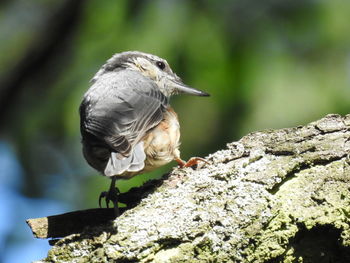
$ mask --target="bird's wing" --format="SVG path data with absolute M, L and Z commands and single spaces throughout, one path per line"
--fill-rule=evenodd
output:
M 96 144 L 109 149 L 111 153 L 108 160 L 104 171 L 105 175 L 109 176 L 121 174 L 126 171 L 133 172 L 141 170 L 144 166 L 144 161 L 146 157 L 143 148 L 142 139 L 148 131 L 160 123 L 163 118 L 163 114 L 168 104 L 168 100 L 158 88 L 154 82 L 137 72 L 129 70 L 123 70 L 118 72 L 110 72 L 103 75 L 94 83 L 85 95 L 80 109 L 81 119 L 81 128 L 84 142 L 84 134 L 88 134 L 91 140 L 96 140 Z

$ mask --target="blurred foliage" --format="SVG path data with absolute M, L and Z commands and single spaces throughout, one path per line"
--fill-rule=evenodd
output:
M 349 21 L 350 1 L 274 0 L 263 1 L 255 0 L 148 1 L 126 0 L 115 1 L 71 0 L 13 0 L 0 3 L 0 53 L 0 101 L 1 139 L 12 144 L 24 168 L 25 175 L 22 192 L 28 196 L 45 196 L 73 203 L 80 208 L 96 206 L 99 193 L 107 188 L 108 180 L 96 174 L 83 159 L 81 152 L 78 109 L 82 96 L 89 85 L 89 80 L 104 62 L 115 53 L 128 50 L 138 50 L 155 54 L 168 60 L 173 69 L 189 85 L 209 92 L 212 96 L 208 98 L 179 96 L 172 99 L 172 103 L 179 116 L 182 128 L 182 158 L 187 159 L 192 156 L 204 156 L 252 131 L 293 126 L 303 124 L 321 117 L 328 113 L 347 114 L 350 100 L 350 25 Z M 169 171 L 172 164 L 153 173 L 118 183 L 123 191 L 148 179 Z

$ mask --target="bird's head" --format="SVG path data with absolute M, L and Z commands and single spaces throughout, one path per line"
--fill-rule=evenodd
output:
M 125 52 L 116 54 L 111 58 L 106 63 L 97 73 L 93 79 L 93 81 L 103 74 L 108 71 L 120 70 L 127 69 L 137 71 L 154 81 L 163 94 L 169 97 L 172 95 L 181 93 L 199 96 L 209 96 L 209 94 L 205 92 L 192 88 L 184 84 L 180 78 L 173 72 L 166 60 L 151 54 L 149 54 L 137 51 L 129 51 Z

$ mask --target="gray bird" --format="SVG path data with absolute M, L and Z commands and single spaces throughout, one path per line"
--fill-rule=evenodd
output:
M 169 101 L 170 96 L 182 93 L 199 96 L 210 96 L 207 93 L 187 86 L 182 81 L 171 69 L 167 61 L 154 55 L 135 51 L 130 51 L 116 54 L 105 63 L 92 79 L 92 84 L 84 96 L 80 108 L 80 125 L 84 157 L 89 164 L 104 175 L 112 179 L 111 185 L 108 192 L 103 192 L 98 200 L 101 207 L 101 198 L 105 198 L 107 206 L 111 200 L 113 202 L 117 217 L 119 213 L 118 206 L 118 192 L 115 186 L 116 179 L 127 179 L 139 174 L 153 170 L 174 160 L 178 162 L 180 166 L 191 166 L 204 159 L 195 156 L 187 162 L 181 160 L 179 148 L 180 142 L 180 128 L 177 115 L 170 106 Z

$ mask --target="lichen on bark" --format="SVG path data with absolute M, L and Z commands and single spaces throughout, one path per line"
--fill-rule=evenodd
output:
M 228 144 L 228 148 L 207 156 L 208 164 L 197 170 L 175 168 L 161 186 L 142 200 L 138 206 L 129 210 L 110 224 L 87 229 L 82 233 L 69 236 L 58 241 L 49 252 L 47 258 L 39 262 L 350 262 L 350 169 L 349 165 L 350 133 L 350 116 L 329 115 L 308 125 L 294 128 L 256 132 L 243 137 L 240 141 Z

